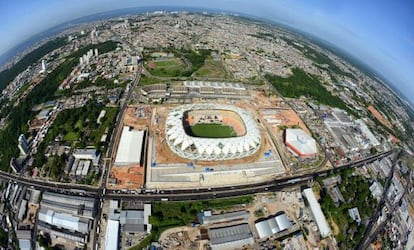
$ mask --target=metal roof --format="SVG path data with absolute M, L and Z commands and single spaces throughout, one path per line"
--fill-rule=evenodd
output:
M 235 212 L 227 213 L 215 215 L 212 215 L 208 216 L 208 213 L 203 213 L 201 217 L 201 223 L 203 224 L 207 224 L 218 223 L 226 221 L 242 220 L 246 220 L 247 221 L 249 219 L 250 215 L 248 211 L 237 211 Z
M 281 214 L 267 219 L 263 221 L 258 222 L 254 225 L 258 233 L 260 239 L 261 238 L 265 238 L 273 234 L 275 234 L 282 231 L 287 229 L 292 226 L 291 222 L 287 217 L 285 213 Z
M 105 237 L 105 250 L 118 250 L 119 248 L 119 222 L 114 220 L 108 220 Z
M 212 246 L 215 245 L 219 245 L 225 243 L 235 242 L 240 240 L 249 239 L 253 240 L 253 236 L 247 223 L 243 224 L 242 224 L 231 226 L 216 228 L 210 228 L 209 233 L 210 241 Z
M 123 129 L 116 156 L 115 163 L 114 165 L 120 165 L 139 164 L 141 160 L 141 152 L 143 144 L 144 134 L 144 130 L 132 130 L 130 127 L 126 126 Z
M 144 224 L 144 211 L 136 210 L 122 210 L 120 214 L 120 223 L 121 225 L 128 224 Z
M 58 213 L 52 210 L 47 209 L 47 210 L 42 208 L 39 213 L 39 220 L 58 227 L 67 229 L 73 231 L 75 231 L 83 233 L 88 233 L 89 231 L 89 226 L 87 221 L 82 220 L 78 217 L 68 214 L 62 213 Z
M 331 234 L 331 232 L 328 224 L 319 204 L 311 188 L 308 188 L 303 191 L 304 195 L 308 201 L 309 204 L 314 218 L 319 229 L 320 233 L 322 237 L 326 237 Z

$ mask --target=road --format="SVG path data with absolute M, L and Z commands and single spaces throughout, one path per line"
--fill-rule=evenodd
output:
M 91 243 L 93 249 L 100 249 L 97 243 L 99 236 L 97 232 L 97 227 L 100 226 L 100 221 L 102 213 L 102 205 L 104 201 L 105 197 L 106 189 L 106 185 L 112 163 L 112 159 L 114 159 L 114 150 L 116 143 L 121 135 L 123 124 L 122 122 L 124 117 L 125 111 L 128 106 L 128 103 L 131 98 L 131 96 L 139 82 L 141 77 L 142 68 L 143 68 L 141 60 L 138 64 L 138 69 L 133 80 L 131 85 L 128 90 L 128 92 L 124 94 L 124 99 L 119 110 L 111 137 L 106 154 L 106 158 L 103 165 L 103 171 L 99 187 L 96 191 L 96 196 L 99 201 L 97 206 L 99 207 L 97 214 L 95 218 L 95 222 L 93 228 L 93 239 Z M 131 50 L 136 52 L 142 59 L 142 54 L 131 44 L 113 32 L 112 32 L 114 40 L 116 40 L 130 47 Z
M 357 249 L 359 250 L 366 249 L 369 244 L 374 240 L 379 230 L 381 230 L 387 220 L 386 220 L 380 225 L 376 227 L 375 226 L 381 213 L 383 208 L 386 203 L 386 197 L 394 175 L 395 166 L 397 165 L 398 159 L 402 156 L 403 152 L 402 149 L 395 158 L 392 163 L 392 167 L 389 175 L 387 178 L 383 193 L 380 200 L 377 205 L 375 213 L 371 217 L 368 225 L 361 240 L 358 245 Z M 394 206 L 391 210 L 387 216 L 388 220 L 391 216 L 390 216 L 396 208 L 398 206 Z M 404 196 L 403 194 L 400 199 Z M 398 204 L 399 202 L 395 203 Z
M 266 191 L 278 190 L 286 187 L 305 183 L 319 176 L 326 176 L 333 172 L 337 172 L 344 169 L 354 167 L 360 167 L 390 155 L 395 151 L 391 150 L 386 152 L 375 155 L 362 160 L 347 164 L 331 169 L 320 170 L 312 173 L 308 173 L 297 175 L 292 175 L 260 183 L 228 187 L 222 187 L 193 189 L 186 189 L 150 190 L 142 190 L 141 193 L 134 194 L 130 193 L 122 193 L 118 190 L 113 190 L 107 189 L 104 195 L 104 184 L 99 187 L 68 183 L 46 182 L 43 180 L 23 177 L 10 173 L 0 171 L 0 178 L 8 181 L 12 181 L 23 185 L 32 186 L 38 189 L 63 193 L 65 192 L 76 193 L 83 195 L 92 195 L 96 197 L 133 199 L 147 201 L 161 200 L 161 198 L 168 198 L 176 201 L 181 200 L 198 199 L 221 198 Z
M 91 236 L 92 240 L 90 244 L 92 249 L 99 249 L 97 228 L 100 224 L 102 209 L 101 209 L 104 199 L 115 199 L 132 200 L 145 202 L 162 201 L 178 201 L 201 200 L 232 197 L 265 192 L 279 191 L 292 186 L 301 185 L 305 185 L 312 180 L 319 176 L 326 176 L 333 172 L 336 172 L 348 168 L 355 167 L 359 167 L 390 155 L 395 151 L 391 150 L 389 151 L 332 169 L 297 175 L 293 175 L 261 183 L 227 187 L 223 187 L 196 189 L 142 190 L 141 193 L 122 193 L 118 190 L 107 190 L 105 186 L 109 170 L 110 160 L 106 160 L 106 167 L 102 181 L 99 187 L 67 183 L 47 182 L 43 180 L 28 178 L 5 172 L 0 171 L 0 178 L 12 182 L 33 187 L 40 190 L 56 192 L 60 193 L 95 197 L 98 201 L 97 205 L 98 209 L 93 225 Z M 116 127 L 120 126 L 119 120 Z M 125 109 L 126 105 L 121 108 Z

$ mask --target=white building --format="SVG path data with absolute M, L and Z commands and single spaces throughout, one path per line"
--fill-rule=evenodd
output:
M 119 248 L 119 221 L 115 220 L 108 220 L 105 237 L 105 250 L 118 250 Z
M 322 237 L 326 237 L 330 235 L 331 235 L 331 231 L 327 221 L 321 209 L 320 205 L 316 199 L 312 189 L 308 188 L 303 191 L 303 195 L 304 195 L 308 202 L 313 216 Z
M 134 164 L 139 164 L 141 161 L 141 153 L 143 145 L 145 132 L 144 130 L 134 130 L 127 126 L 126 125 L 123 129 L 116 156 L 114 165 L 119 166 Z
M 260 239 L 262 239 L 285 230 L 292 226 L 292 222 L 288 219 L 285 213 L 281 214 L 263 221 L 257 222 L 255 223 L 255 227 Z
M 46 209 L 40 209 L 38 219 L 41 221 L 54 226 L 72 231 L 74 231 L 86 234 L 89 233 L 89 219 L 82 219 L 79 217 L 64 213 L 59 213 L 52 210 Z
M 286 129 L 284 133 L 284 141 L 289 151 L 291 151 L 295 156 L 304 157 L 312 157 L 316 156 L 318 152 L 317 149 L 316 141 L 311 136 L 306 133 L 301 129 Z
M 94 166 L 98 166 L 101 155 L 96 149 L 77 149 L 73 152 L 73 157 L 74 155 L 75 159 L 82 160 L 91 160 L 93 165 Z
M 208 161 L 223 160 L 237 159 L 249 156 L 257 152 L 261 144 L 261 136 L 260 131 L 255 121 L 251 115 L 244 110 L 234 106 L 228 105 L 210 104 L 206 103 L 204 104 L 192 104 L 179 106 L 171 111 L 167 116 L 165 133 L 166 140 L 171 150 L 181 157 L 193 160 L 204 160 Z M 183 123 L 184 113 L 190 110 L 217 110 L 230 111 L 236 113 L 240 118 L 246 131 L 244 135 L 236 137 L 224 138 L 204 138 L 194 137 L 186 133 Z

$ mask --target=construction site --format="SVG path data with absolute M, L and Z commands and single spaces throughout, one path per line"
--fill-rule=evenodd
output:
M 280 100 L 273 96 L 265 96 L 261 90 L 249 90 L 254 98 L 231 99 L 219 98 L 213 101 L 206 102 L 201 99 L 193 100 L 193 104 L 184 105 L 180 104 L 135 105 L 127 107 L 115 138 L 114 150 L 112 157 L 113 161 L 108 180 L 108 187 L 114 189 L 122 189 L 137 190 L 142 188 L 158 190 L 170 188 L 189 188 L 242 185 L 266 181 L 284 176 L 291 170 L 286 167 L 289 159 L 286 155 L 287 151 L 283 142 L 280 128 L 287 127 L 298 127 L 309 133 L 305 125 L 296 113 Z M 208 126 L 210 124 L 229 126 L 236 133 L 228 138 L 195 136 L 184 131 L 179 131 L 183 126 L 198 125 Z M 182 153 L 184 149 L 188 151 Z

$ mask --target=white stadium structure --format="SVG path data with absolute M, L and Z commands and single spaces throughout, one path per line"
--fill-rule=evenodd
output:
M 260 147 L 262 141 L 260 131 L 255 121 L 249 113 L 242 109 L 231 105 L 211 104 L 189 104 L 174 108 L 168 115 L 166 120 L 165 133 L 166 140 L 171 150 L 178 155 L 183 158 L 194 160 L 212 161 L 219 160 L 229 160 L 243 158 L 254 154 Z M 239 137 L 221 138 L 206 138 L 194 137 L 186 133 L 183 122 L 185 111 L 195 111 L 199 110 L 217 110 L 230 111 L 236 113 L 239 117 L 244 126 L 245 133 Z

